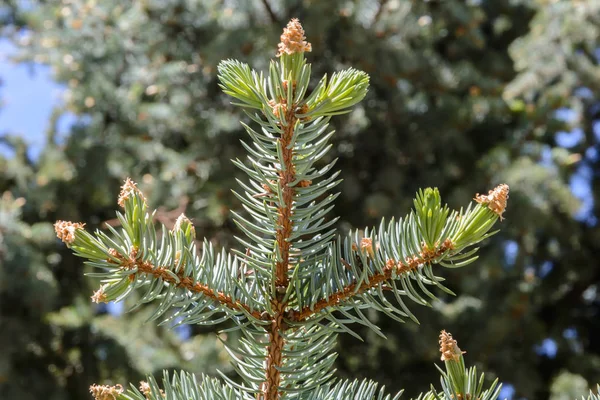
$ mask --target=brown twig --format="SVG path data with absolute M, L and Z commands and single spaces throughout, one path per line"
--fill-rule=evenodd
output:
M 436 249 L 429 249 L 425 248 L 418 256 L 408 257 L 403 262 L 389 259 L 381 272 L 369 277 L 368 281 L 362 282 L 357 290 L 357 282 L 355 281 L 349 284 L 339 291 L 329 296 L 328 299 L 321 299 L 313 307 L 306 307 L 299 311 L 291 311 L 287 317 L 294 321 L 299 322 L 306 320 L 312 316 L 327 308 L 336 306 L 358 294 L 366 292 L 391 279 L 394 272 L 399 275 L 417 269 L 419 265 L 431 263 L 436 258 L 445 253 L 447 250 L 452 249 L 452 244 L 448 239 Z M 342 259 L 342 263 L 346 266 L 347 262 Z
M 281 144 L 283 160 L 285 170 L 280 171 L 279 176 L 279 185 L 281 189 L 283 200 L 283 205 L 278 208 L 278 228 L 276 234 L 276 239 L 281 255 L 281 259 L 276 262 L 276 286 L 287 287 L 288 283 L 288 268 L 291 244 L 288 240 L 292 232 L 292 211 L 293 199 L 295 188 L 288 185 L 296 179 L 295 171 L 295 167 L 292 161 L 293 153 L 293 149 L 287 149 L 293 134 L 295 123 L 294 107 L 291 107 L 286 116 L 288 125 L 285 129 L 281 138 Z
M 297 104 L 286 104 L 285 98 L 272 99 L 274 111 L 278 117 L 283 116 L 286 124 L 279 124 L 283 131 L 279 139 L 281 150 L 281 161 L 282 166 L 279 171 L 277 184 L 282 197 L 279 202 L 277 226 L 275 238 L 280 256 L 275 264 L 275 280 L 276 294 L 271 300 L 271 305 L 274 313 L 271 317 L 271 324 L 267 331 L 269 338 L 266 361 L 265 380 L 261 385 L 261 390 L 257 395 L 257 399 L 266 400 L 276 400 L 280 398 L 281 370 L 283 363 L 283 355 L 284 339 L 281 333 L 288 329 L 284 320 L 287 304 L 282 301 L 289 284 L 290 249 L 292 244 L 289 240 L 293 230 L 292 209 L 296 187 L 289 185 L 296 180 L 296 170 L 293 162 L 294 150 L 290 145 L 293 136 L 296 123 Z M 304 31 L 298 19 L 292 19 L 288 24 L 281 35 L 277 53 L 278 57 L 311 50 L 311 44 L 305 41 Z M 292 91 L 295 91 L 296 82 L 287 82 L 283 85 L 292 85 Z M 270 10 L 267 1 L 263 0 L 266 7 Z M 309 181 L 302 185 L 310 185 Z
M 120 260 L 119 266 L 125 270 L 131 270 L 137 267 L 137 272 L 131 274 L 128 278 L 132 281 L 135 280 L 135 276 L 140 273 L 148 274 L 174 285 L 180 288 L 184 288 L 194 293 L 201 293 L 206 296 L 233 310 L 244 310 L 257 319 L 262 319 L 261 313 L 256 310 L 252 311 L 249 306 L 238 301 L 233 301 L 231 297 L 220 292 L 215 291 L 208 286 L 199 282 L 194 282 L 193 279 L 187 276 L 183 276 L 182 272 L 175 273 L 179 279 L 179 283 L 171 274 L 167 272 L 168 268 L 161 266 L 156 266 L 148 261 L 144 261 L 137 257 L 138 251 L 133 249 L 128 259 L 114 250 L 111 251 L 114 257 Z M 109 259 L 110 264 L 115 260 Z
M 275 239 L 282 257 L 276 263 L 276 278 L 277 297 L 271 300 L 275 313 L 272 317 L 272 324 L 268 331 L 270 342 L 267 350 L 266 371 L 265 381 L 262 385 L 262 392 L 258 394 L 257 399 L 274 400 L 279 398 L 279 388 L 281 380 L 282 353 L 284 342 L 281 332 L 285 330 L 284 315 L 286 304 L 281 301 L 289 283 L 288 273 L 290 258 L 291 242 L 288 240 L 292 232 L 293 227 L 292 216 L 292 207 L 295 188 L 288 185 L 296 179 L 295 167 L 292 161 L 293 155 L 293 149 L 288 148 L 293 135 L 296 120 L 295 113 L 295 106 L 291 106 L 285 114 L 287 124 L 281 137 L 281 144 L 284 169 L 279 172 L 278 184 L 281 189 L 284 204 L 278 208 L 278 226 Z

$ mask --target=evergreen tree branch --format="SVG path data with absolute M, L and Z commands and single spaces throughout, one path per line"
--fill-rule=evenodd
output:
M 139 279 L 136 275 L 141 273 L 146 274 L 176 287 L 185 289 L 192 293 L 201 294 L 233 310 L 243 310 L 258 320 L 263 318 L 260 312 L 253 310 L 246 304 L 241 303 L 239 300 L 235 300 L 230 296 L 222 292 L 216 291 L 207 285 L 200 282 L 196 282 L 189 276 L 185 276 L 182 270 L 177 271 L 174 277 L 172 270 L 167 266 L 157 266 L 140 258 L 136 249 L 132 249 L 128 258 L 124 257 L 114 249 L 110 248 L 109 253 L 114 256 L 112 259 L 107 259 L 107 264 L 114 268 L 126 271 L 135 271 L 127 278 L 132 281 Z M 103 296 L 97 293 L 94 297 Z M 120 262 L 114 262 L 115 257 Z
M 247 272 L 247 267 L 223 252 L 216 254 L 212 245 L 205 240 L 200 256 L 197 252 L 194 227 L 182 213 L 172 230 L 163 229 L 159 240 L 153 222 L 153 215 L 148 214 L 146 201 L 143 195 L 132 181 L 128 180 L 123 185 L 118 204 L 124 208 L 125 214 L 117 213 L 121 228 L 120 232 L 108 225 L 111 236 L 99 231 L 93 235 L 85 231 L 83 224 L 58 221 L 55 225 L 57 235 L 79 256 L 87 259 L 87 264 L 106 271 L 89 275 L 102 278 L 102 285 L 91 298 L 96 302 L 120 301 L 135 289 L 143 288 L 147 289 L 140 302 L 160 301 L 152 319 L 156 319 L 173 307 L 177 311 L 167 319 L 181 317 L 180 323 L 215 324 L 229 317 L 239 324 L 247 320 L 257 324 L 264 324 L 263 294 L 256 281 Z
M 477 259 L 477 248 L 468 249 L 496 232 L 488 232 L 497 220 L 502 218 L 508 196 L 508 186 L 500 185 L 487 195 L 477 195 L 475 199 L 478 204 L 459 211 L 450 212 L 447 206 L 442 207 L 438 189 L 428 189 L 417 194 L 414 211 L 396 224 L 393 219 L 387 226 L 382 222 L 378 230 L 351 233 L 344 241 L 340 239 L 329 248 L 329 258 L 322 262 L 315 262 L 299 276 L 298 295 L 294 297 L 294 308 L 286 316 L 291 324 L 315 321 L 324 318 L 344 326 L 331 312 L 336 310 L 347 316 L 346 322 L 357 322 L 370 327 L 379 334 L 379 329 L 363 316 L 360 309 L 369 307 L 385 313 L 391 317 L 400 320 L 407 316 L 416 321 L 416 319 L 403 302 L 402 297 L 406 296 L 418 304 L 429 305 L 428 301 L 423 297 L 436 298 L 425 286 L 434 285 L 447 292 L 453 293 L 441 284 L 442 279 L 433 274 L 432 265 L 437 264 L 451 268 L 463 267 Z M 383 292 L 390 291 L 396 299 L 400 308 L 392 305 Z M 356 315 L 347 314 L 352 309 Z
M 277 193 L 277 218 L 275 238 L 275 252 L 276 256 L 275 271 L 275 294 L 270 300 L 274 313 L 271 324 L 267 330 L 269 341 L 266 360 L 265 379 L 261 387 L 261 393 L 256 397 L 268 400 L 275 400 L 280 397 L 285 341 L 283 333 L 287 330 L 287 325 L 284 321 L 284 312 L 287 306 L 284 296 L 287 291 L 289 283 L 288 273 L 290 262 L 291 235 L 294 228 L 293 211 L 296 181 L 296 166 L 292 159 L 297 155 L 293 143 L 293 139 L 295 135 L 297 118 L 296 113 L 297 103 L 295 99 L 298 82 L 293 66 L 295 57 L 302 64 L 304 59 L 303 51 L 310 51 L 310 45 L 305 42 L 304 32 L 298 20 L 292 20 L 284 30 L 279 47 L 278 55 L 282 56 L 282 72 L 285 79 L 279 84 L 280 76 L 272 80 L 277 80 L 275 97 L 268 103 L 272 107 L 272 114 L 281 120 L 274 126 L 282 130 L 280 137 L 276 142 L 278 168 Z
M 301 322 L 306 320 L 323 310 L 342 304 L 357 295 L 364 293 L 381 285 L 393 278 L 417 269 L 420 265 L 429 264 L 434 260 L 441 256 L 451 249 L 451 243 L 448 241 L 439 246 L 436 250 L 424 254 L 407 257 L 407 262 L 405 262 L 389 259 L 382 271 L 370 276 L 368 281 L 364 281 L 360 284 L 355 280 L 345 286 L 340 290 L 319 301 L 312 306 L 307 306 L 297 312 L 293 311 L 287 315 L 293 322 Z M 351 266 L 343 259 L 339 259 L 348 269 Z
M 250 240 L 238 239 L 247 250 L 234 252 L 257 273 L 257 278 L 269 288 L 268 309 L 272 323 L 266 333 L 268 338 L 265 379 L 258 394 L 258 398 L 275 399 L 279 397 L 283 365 L 290 362 L 284 354 L 286 332 L 289 327 L 285 319 L 289 303 L 294 298 L 295 284 L 289 281 L 317 256 L 321 258 L 336 233 L 332 226 L 337 219 L 326 220 L 325 215 L 332 207 L 336 194 L 326 194 L 340 182 L 335 180 L 337 173 L 322 179 L 333 167 L 334 161 L 319 170 L 313 165 L 330 150 L 329 140 L 334 132 L 326 132 L 330 116 L 348 112 L 349 108 L 365 96 L 368 85 L 368 76 L 363 72 L 351 69 L 334 74 L 329 82 L 324 78 L 309 97 L 304 99 L 310 79 L 310 65 L 306 63 L 304 52 L 312 50 L 310 43 L 306 42 L 303 29 L 298 20 L 292 20 L 284 30 L 278 49 L 279 62 L 271 62 L 267 80 L 244 64 L 231 60 L 220 63 L 219 77 L 223 91 L 237 100 L 236 104 L 248 109 L 261 108 L 262 114 L 246 114 L 261 127 L 260 132 L 244 125 L 253 141 L 252 145 L 243 144 L 249 154 L 250 167 L 238 160 L 233 162 L 250 177 L 250 184 L 239 183 L 245 191 L 244 196 L 234 192 L 244 205 L 252 221 L 234 212 L 234 221 Z

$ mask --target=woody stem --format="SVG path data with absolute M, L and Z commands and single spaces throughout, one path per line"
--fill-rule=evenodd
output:
M 293 200 L 295 189 L 289 185 L 296 180 L 295 168 L 293 162 L 293 148 L 288 148 L 292 139 L 296 121 L 294 105 L 289 105 L 285 113 L 286 125 L 280 138 L 282 151 L 282 167 L 279 173 L 278 184 L 282 193 L 282 197 L 278 211 L 278 226 L 276 232 L 276 242 L 279 249 L 280 255 L 276 263 L 275 275 L 275 282 L 277 294 L 271 301 L 274 312 L 271 324 L 268 329 L 269 343 L 267 351 L 266 374 L 261 393 L 257 395 L 257 399 L 272 400 L 279 399 L 280 395 L 278 388 L 281 382 L 281 374 L 279 369 L 282 365 L 282 353 L 284 342 L 281 332 L 286 329 L 283 319 L 286 306 L 282 301 L 289 283 L 288 273 L 291 243 L 289 239 L 293 230 L 292 211 Z M 284 112 L 281 106 L 279 111 Z

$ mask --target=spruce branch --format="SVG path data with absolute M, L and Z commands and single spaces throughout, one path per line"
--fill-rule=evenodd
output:
M 508 186 L 500 185 L 492 191 L 494 198 L 488 201 L 480 201 L 464 210 L 450 212 L 448 206 L 442 206 L 438 189 L 427 189 L 416 194 L 414 211 L 397 223 L 393 220 L 386 226 L 383 220 L 378 230 L 368 229 L 351 233 L 344 239 L 340 238 L 329 247 L 329 258 L 304 270 L 300 278 L 300 289 L 294 305 L 299 311 L 291 310 L 287 316 L 292 323 L 315 322 L 323 318 L 341 325 L 356 323 L 368 326 L 379 334 L 379 328 L 372 324 L 360 311 L 364 308 L 373 308 L 401 322 L 405 316 L 418 322 L 401 298 L 406 297 L 421 305 L 429 305 L 427 298 L 435 300 L 436 296 L 425 287 L 433 285 L 448 293 L 453 293 L 441 284 L 443 279 L 434 275 L 432 266 L 436 264 L 451 268 L 462 267 L 476 260 L 477 248 L 467 249 L 493 234 L 490 230 L 494 223 L 503 214 L 508 194 Z M 348 318 L 342 323 L 332 311 L 340 312 Z M 397 304 L 393 304 L 385 294 L 386 290 L 392 292 Z M 502 198 L 504 203 L 496 201 L 496 197 Z M 354 315 L 347 313 L 353 311 Z
M 304 99 L 310 79 L 310 65 L 305 62 L 304 53 L 312 50 L 311 44 L 306 41 L 304 30 L 297 19 L 292 19 L 284 30 L 278 48 L 279 62 L 271 62 L 268 76 L 265 81 L 261 74 L 232 61 L 222 62 L 219 67 L 219 78 L 224 91 L 240 101 L 250 118 L 260 127 L 260 132 L 244 124 L 253 141 L 252 145 L 242 143 L 248 152 L 249 167 L 238 159 L 233 162 L 251 178 L 248 184 L 240 182 L 245 194 L 236 193 L 252 220 L 234 212 L 234 220 L 249 240 L 238 238 L 247 251 L 235 253 L 257 272 L 258 279 L 270 288 L 269 312 L 272 323 L 267 331 L 268 343 L 265 355 L 266 369 L 258 398 L 275 399 L 293 387 L 302 387 L 306 390 L 322 383 L 330 376 L 331 356 L 318 362 L 322 349 L 313 348 L 308 355 L 314 363 L 314 372 L 309 376 L 292 371 L 301 367 L 285 349 L 293 336 L 285 333 L 290 329 L 286 318 L 297 288 L 298 274 L 317 260 L 326 256 L 325 251 L 335 236 L 334 219 L 327 220 L 326 216 L 338 194 L 327 193 L 340 182 L 336 180 L 337 172 L 327 177 L 335 162 L 318 169 L 314 166 L 331 148 L 329 141 L 334 132 L 326 132 L 330 116 L 345 111 L 365 96 L 368 84 L 368 76 L 354 69 L 334 76 L 329 84 L 324 79 L 308 98 Z M 257 109 L 260 100 L 262 114 L 248 110 Z M 254 384 L 255 376 L 247 376 L 247 382 Z M 258 357 L 261 353 L 257 349 L 252 355 Z M 304 347 L 299 341 L 295 347 Z
M 246 213 L 232 212 L 234 221 L 245 236 L 236 238 L 243 248 L 217 252 L 206 239 L 198 251 L 194 225 L 182 214 L 171 229 L 157 232 L 144 195 L 129 178 L 122 187 L 118 202 L 125 212 L 116 214 L 120 226 L 107 225 L 108 232 L 87 233 L 83 224 L 58 221 L 55 226 L 57 235 L 79 256 L 104 272 L 90 274 L 101 279 L 100 289 L 91 297 L 95 301 L 119 301 L 138 288 L 146 291 L 138 304 L 157 301 L 152 320 L 171 312 L 166 321 L 177 318 L 180 323 L 215 324 L 231 318 L 243 336 L 236 345 L 224 344 L 243 383 L 236 382 L 222 374 L 224 384 L 206 377 L 199 379 L 184 373 L 164 377 L 162 390 L 153 378 L 124 394 L 121 387 L 95 386 L 95 395 L 131 400 L 158 399 L 254 398 L 267 400 L 288 399 L 392 399 L 372 381 L 333 381 L 337 333 L 355 334 L 348 326 L 357 322 L 381 334 L 379 328 L 361 312 L 370 307 L 400 321 L 407 317 L 416 320 L 403 299 L 426 305 L 436 297 L 426 286 L 452 293 L 433 272 L 434 264 L 457 269 L 477 259 L 475 245 L 495 233 L 490 228 L 502 217 L 508 198 L 508 185 L 500 185 L 486 195 L 477 195 L 468 208 L 452 211 L 442 202 L 437 188 L 417 192 L 413 211 L 404 218 L 339 237 L 334 226 L 337 219 L 328 215 L 338 194 L 331 191 L 341 182 L 333 169 L 335 160 L 324 165 L 318 164 L 331 148 L 332 131 L 327 131 L 331 116 L 346 113 L 368 93 L 369 75 L 352 68 L 323 77 L 311 91 L 311 67 L 304 54 L 312 49 L 298 20 L 292 19 L 281 36 L 276 61 L 271 61 L 268 73 L 257 72 L 238 60 L 225 60 L 217 67 L 220 86 L 247 115 L 253 126 L 242 123 L 252 142 L 241 142 L 248 153 L 246 162 L 238 159 L 232 162 L 248 175 L 248 181 L 238 181 L 243 192 L 234 192 Z M 453 396 L 479 393 L 469 386 L 474 372 L 465 370 L 461 352 L 453 352 L 452 341 L 446 338 L 447 373 L 442 378 L 443 393 Z M 468 375 L 466 386 L 456 386 L 454 378 Z
M 142 303 L 158 299 L 160 303 L 151 319 L 158 318 L 172 308 L 177 310 L 167 320 L 181 316 L 183 323 L 213 324 L 218 323 L 229 317 L 241 323 L 248 318 L 257 323 L 266 323 L 261 320 L 263 311 L 261 290 L 246 272 L 245 267 L 224 252 L 216 254 L 212 245 L 206 241 L 199 256 L 195 243 L 195 231 L 191 221 L 182 214 L 177 220 L 173 229 L 168 231 L 163 227 L 160 241 L 152 221 L 152 215 L 147 212 L 146 198 L 132 181 L 127 179 L 121 190 L 118 203 L 124 208 L 124 214 L 116 213 L 122 228 L 120 232 L 109 226 L 111 236 L 99 231 L 93 235 L 85 231 L 83 224 L 58 221 L 55 225 L 56 234 L 79 256 L 87 259 L 86 264 L 106 271 L 89 275 L 101 278 L 102 286 L 91 298 L 96 302 L 120 301 L 137 288 L 146 288 Z

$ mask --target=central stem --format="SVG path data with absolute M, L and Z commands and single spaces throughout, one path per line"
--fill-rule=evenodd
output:
M 296 180 L 295 167 L 292 161 L 293 153 L 293 149 L 288 149 L 291 140 L 293 136 L 295 122 L 296 122 L 293 105 L 286 114 L 286 121 L 288 125 L 285 128 L 281 138 L 282 154 L 284 169 L 279 171 L 279 184 L 283 198 L 283 204 L 278 209 L 278 226 L 276 235 L 276 239 L 281 255 L 276 264 L 276 286 L 286 288 L 288 284 L 288 273 L 291 243 L 288 240 L 292 232 L 293 225 L 292 218 L 292 205 L 295 188 L 288 185 Z
M 269 341 L 266 363 L 266 374 L 262 392 L 257 397 L 258 399 L 271 400 L 277 400 L 280 396 L 278 388 L 281 382 L 281 374 L 279 369 L 282 365 L 282 353 L 284 342 L 281 332 L 285 330 L 285 324 L 283 320 L 286 305 L 282 300 L 289 284 L 288 271 L 289 267 L 291 242 L 289 241 L 293 228 L 293 223 L 291 218 L 293 213 L 292 208 L 295 188 L 288 185 L 296 180 L 293 159 L 293 149 L 290 145 L 293 135 L 296 121 L 295 112 L 295 105 L 291 104 L 287 108 L 285 115 L 286 125 L 281 136 L 282 160 L 282 167 L 279 173 L 279 186 L 283 197 L 278 208 L 278 225 L 276 233 L 276 240 L 281 256 L 276 263 L 276 274 L 275 278 L 276 292 L 276 297 L 271 300 L 274 313 L 271 325 L 268 329 Z

